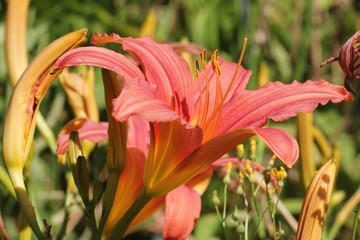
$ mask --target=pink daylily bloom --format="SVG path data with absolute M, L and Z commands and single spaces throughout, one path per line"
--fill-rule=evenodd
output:
M 121 54 L 99 47 L 83 47 L 65 53 L 56 63 L 57 68 L 78 65 L 94 65 L 116 72 L 126 80 L 120 95 L 113 102 L 113 117 L 119 121 L 125 121 L 132 116 L 141 116 L 150 122 L 150 147 L 144 169 L 144 191 L 148 197 L 161 196 L 185 183 L 201 172 L 235 146 L 252 136 L 258 135 L 289 168 L 296 162 L 299 152 L 297 143 L 293 137 L 284 130 L 273 128 L 263 128 L 269 119 L 281 122 L 302 112 L 311 112 L 320 104 L 326 104 L 329 100 L 335 103 L 352 100 L 352 96 L 344 87 L 331 84 L 323 80 L 300 83 L 295 81 L 288 85 L 277 82 L 268 84 L 257 90 L 245 90 L 251 74 L 238 64 L 219 59 L 215 50 L 210 62 L 206 62 L 204 52 L 200 58 L 202 69 L 193 81 L 189 67 L 183 58 L 175 53 L 169 45 L 156 43 L 151 37 L 139 38 L 122 38 L 117 35 L 95 35 L 91 43 L 98 44 L 113 42 L 121 44 L 124 50 L 130 52 L 139 63 L 140 67 Z
M 330 84 L 322 80 L 316 81 L 308 81 L 304 84 L 296 82 L 287 86 L 279 82 L 271 83 L 257 90 L 249 91 L 245 89 L 251 73 L 234 63 L 219 59 L 206 64 L 205 68 L 194 81 L 191 76 L 187 63 L 171 49 L 169 45 L 156 43 L 150 37 L 140 38 L 122 38 L 117 35 L 93 35 L 92 43 L 99 44 L 113 42 L 121 43 L 124 49 L 134 54 L 141 64 L 144 73 L 139 72 L 139 68 L 128 60 L 122 55 L 106 49 L 91 47 L 76 49 L 62 56 L 55 65 L 59 67 L 88 64 L 102 67 L 118 73 L 128 80 L 121 94 L 114 102 L 114 117 L 120 121 L 125 121 L 130 115 L 141 115 L 149 121 L 154 122 L 172 121 L 178 118 L 182 119 L 183 126 L 190 132 L 194 125 L 202 129 L 203 135 L 196 138 L 203 138 L 202 143 L 217 136 L 232 130 L 248 128 L 254 130 L 253 134 L 258 134 L 289 168 L 294 164 L 298 156 L 298 146 L 284 130 L 265 128 L 258 131 L 270 118 L 276 121 L 281 121 L 296 115 L 300 112 L 309 112 L 315 109 L 318 104 L 324 104 L 331 100 L 335 103 L 345 100 L 349 101 L 353 98 L 344 88 Z M 276 143 L 272 137 L 278 134 L 282 135 L 287 142 Z M 218 74 L 214 64 L 218 64 L 222 75 Z M 101 56 L 100 60 L 94 60 Z M 237 69 L 237 75 L 233 74 Z

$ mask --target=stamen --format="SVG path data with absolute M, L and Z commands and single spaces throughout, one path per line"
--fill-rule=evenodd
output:
M 205 99 L 203 108 L 203 112 L 200 114 L 198 124 L 200 126 L 204 126 L 205 120 L 206 122 L 206 117 L 208 113 L 209 105 L 210 92 L 209 79 L 208 74 L 206 70 L 206 50 L 202 50 L 202 51 L 200 54 L 200 59 L 202 67 L 202 70 L 205 71 Z M 201 89 L 200 92 L 202 92 Z
M 197 78 L 199 75 L 200 69 L 198 60 L 196 58 L 194 61 L 195 75 Z
M 221 97 L 221 102 L 218 104 L 214 106 L 213 113 L 219 112 L 223 106 L 228 95 L 229 94 L 232 87 L 236 79 L 236 76 L 240 68 L 244 55 L 247 43 L 247 38 L 244 38 L 244 42 L 243 46 L 236 69 L 235 70 L 233 76 L 229 85 L 224 95 L 222 96 Z M 215 54 L 217 54 L 216 52 Z M 219 67 L 220 69 L 220 66 Z M 222 91 L 221 92 L 222 94 Z
M 221 71 L 220 64 L 217 57 L 218 55 L 218 50 L 215 50 L 212 56 L 211 57 L 212 64 L 216 77 L 216 85 L 215 100 L 214 100 L 212 112 L 210 117 L 205 119 L 207 121 L 206 124 L 206 130 L 204 135 L 204 139 L 207 139 L 211 137 L 215 132 L 218 126 L 221 114 L 221 104 L 223 101 L 222 90 L 221 86 L 220 77 Z
M 200 54 L 200 59 L 202 66 L 203 69 L 205 69 L 206 63 L 206 50 L 202 50 L 202 52 Z
M 244 38 L 244 41 L 242 49 L 239 60 L 238 61 L 237 66 L 232 78 L 231 83 L 230 83 L 226 92 L 224 96 L 224 100 L 225 100 L 230 91 L 230 90 L 232 87 L 234 83 L 238 72 L 242 63 L 242 62 L 244 55 L 247 43 L 247 38 Z
M 209 109 L 210 99 L 210 85 L 208 73 L 206 69 L 206 52 L 204 49 L 200 54 L 200 62 L 205 75 L 205 89 L 203 92 L 203 85 L 199 84 L 200 99 L 199 100 L 200 105 L 196 123 L 204 129 L 204 136 L 203 141 L 205 141 L 212 137 L 215 133 L 217 129 L 220 122 L 222 109 L 228 95 L 236 79 L 237 74 L 240 69 L 241 64 L 243 59 L 246 47 L 247 40 L 245 37 L 243 48 L 236 68 L 233 76 L 226 90 L 225 94 L 223 94 L 220 81 L 221 69 L 220 64 L 218 60 L 218 50 L 215 50 L 211 58 L 212 65 L 216 76 L 215 82 L 216 81 L 214 102 L 211 110 Z M 195 68 L 198 69 L 198 62 L 195 61 Z M 211 115 L 207 116 L 209 111 L 211 111 Z
M 214 70 L 216 73 L 217 74 L 220 76 L 221 75 L 221 71 L 220 64 L 218 61 L 217 56 L 218 58 L 218 50 L 216 49 L 211 57 L 211 59 L 213 66 Z

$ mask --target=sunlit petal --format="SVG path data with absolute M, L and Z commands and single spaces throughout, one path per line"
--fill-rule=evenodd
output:
M 277 156 L 280 159 L 285 163 L 287 167 L 291 168 L 298 158 L 299 154 L 299 150 L 298 145 L 295 139 L 287 132 L 283 130 L 274 128 L 257 128 L 253 130 L 256 132 L 256 133 L 269 147 Z
M 160 99 L 170 106 L 181 115 L 184 119 L 189 120 L 190 114 L 193 110 L 194 102 L 193 104 L 195 89 L 190 70 L 188 65 L 185 60 L 175 53 L 169 44 L 159 44 L 153 41 L 151 37 L 137 38 L 122 38 L 115 34 L 109 35 L 104 34 L 104 35 L 95 34 L 91 41 L 95 44 L 110 42 L 122 43 L 124 51 L 129 51 L 134 54 L 141 64 L 144 69 L 145 75 L 148 82 L 156 85 L 159 96 Z
M 151 124 L 151 137 L 150 148 L 146 163 L 144 176 L 145 182 L 145 187 L 149 193 L 159 196 L 166 192 L 164 192 L 161 186 L 158 186 L 160 182 L 169 180 L 170 186 L 172 180 L 168 179 L 174 177 L 175 179 L 177 174 L 173 175 L 173 171 L 177 172 L 177 167 L 183 160 L 185 158 L 201 145 L 202 139 L 202 131 L 200 128 L 192 127 L 182 123 L 180 119 L 170 122 Z
M 344 87 L 331 84 L 323 80 L 316 81 L 308 81 L 304 83 L 300 83 L 295 81 L 291 84 L 283 84 L 279 82 L 269 83 L 257 90 L 251 91 L 241 91 L 230 100 L 223 110 L 222 116 L 222 120 L 220 124 L 221 128 L 217 131 L 219 133 L 240 127 L 262 127 L 267 121 L 270 118 L 276 121 L 282 121 L 297 115 L 300 112 L 312 112 L 319 104 L 323 105 L 330 101 L 337 103 L 343 101 L 352 101 L 352 96 Z
M 55 65 L 58 68 L 73 66 L 87 65 L 101 67 L 115 72 L 119 74 L 127 80 L 130 80 L 135 78 L 144 79 L 144 75 L 136 65 L 124 56 L 114 51 L 105 48 L 97 47 L 83 47 L 68 52 L 60 57 L 56 62 Z
M 126 155 L 127 160 L 123 171 L 118 184 L 114 202 L 117 203 L 113 205 L 104 230 L 106 236 L 109 232 L 116 223 L 131 205 L 140 191 L 143 183 L 143 178 L 139 177 L 139 173 L 143 172 L 145 161 L 145 155 L 140 151 L 136 149 L 132 148 L 128 148 Z
M 139 115 L 143 116 L 146 120 L 152 122 L 156 122 L 171 121 L 180 117 L 177 113 L 172 110 L 165 102 L 160 100 L 156 93 L 157 93 L 157 88 L 147 82 L 137 79 L 133 79 L 135 80 L 126 82 L 121 95 L 113 101 L 113 115 L 116 120 L 121 121 L 125 121 L 129 116 L 134 115 Z
M 165 219 L 163 234 L 163 239 L 167 240 L 174 239 L 185 239 L 189 236 L 193 229 L 196 222 L 200 215 L 201 205 L 201 199 L 199 194 L 191 188 L 189 188 L 184 185 L 182 185 L 167 194 L 166 198 Z
M 143 117 L 139 116 L 133 116 L 128 119 L 127 123 L 128 127 L 127 140 L 127 146 L 136 148 L 140 150 L 144 153 L 147 154 L 149 148 L 150 140 L 150 132 L 149 124 Z

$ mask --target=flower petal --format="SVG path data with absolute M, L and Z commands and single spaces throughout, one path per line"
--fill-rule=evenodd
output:
M 184 155 L 182 161 L 177 161 L 177 165 L 174 165 L 162 172 L 162 174 L 157 177 L 155 184 L 159 195 L 168 192 L 184 183 L 201 172 L 209 166 L 216 160 L 222 157 L 226 153 L 239 143 L 244 141 L 257 133 L 251 129 L 238 129 L 213 138 L 205 143 L 189 152 L 189 155 Z M 147 169 L 145 167 L 145 185 L 146 183 L 146 174 L 150 175 L 154 173 L 149 167 L 149 173 L 146 173 Z M 190 145 L 191 135 L 190 137 L 181 139 Z M 166 141 L 175 141 L 180 141 L 177 137 Z M 175 148 L 178 144 L 176 145 L 172 147 Z M 147 161 L 147 163 L 151 161 Z
M 190 120 L 190 113 L 193 112 L 195 88 L 189 67 L 185 60 L 174 52 L 170 45 L 157 43 L 149 36 L 142 38 L 122 38 L 116 34 L 108 35 L 100 35 L 98 34 L 93 36 L 91 41 L 95 44 L 109 42 L 116 42 L 122 44 L 124 50 L 132 52 L 137 58 L 143 67 L 147 81 L 157 86 L 157 89 L 160 99 L 170 106 L 186 120 Z
M 114 203 L 109 216 L 106 223 L 104 231 L 105 235 L 109 234 L 112 228 L 123 215 L 134 201 L 141 190 L 143 183 L 143 178 L 138 176 L 143 172 L 144 168 L 145 160 L 145 155 L 140 151 L 134 148 L 128 148 L 126 154 L 126 160 L 125 166 L 118 183 Z
M 56 61 L 55 66 L 58 68 L 73 66 L 87 65 L 91 66 L 95 66 L 110 70 L 119 74 L 127 80 L 130 80 L 136 78 L 144 79 L 144 75 L 137 66 L 123 55 L 111 50 L 105 48 L 99 47 L 82 47 L 75 50 L 69 51 L 63 55 Z
M 72 131 L 78 131 L 79 135 L 80 141 L 87 140 L 93 142 L 99 142 L 107 140 L 108 136 L 107 130 L 108 126 L 108 122 L 102 122 L 96 123 L 91 120 L 87 119 L 74 119 L 65 125 L 58 137 L 57 144 L 57 154 L 63 154 L 68 151 L 68 147 L 69 133 Z
M 127 140 L 127 146 L 136 148 L 140 150 L 141 150 L 146 156 L 148 151 L 150 142 L 149 130 L 150 131 L 148 122 L 142 117 L 140 116 L 133 116 L 128 119 L 127 123 L 128 127 Z
M 176 120 L 169 122 L 151 124 L 151 131 L 150 148 L 146 163 L 144 175 L 144 184 L 147 192 L 156 196 L 160 196 L 169 191 L 163 189 L 161 185 L 158 185 L 158 182 L 166 181 L 168 185 L 171 185 L 172 179 L 176 174 L 174 176 L 173 172 L 183 159 L 185 158 L 198 147 L 201 145 L 203 135 L 201 128 L 192 127 L 182 123 L 180 119 L 176 119 Z M 168 190 L 172 190 L 175 186 Z
M 223 118 L 219 126 L 221 126 L 218 130 L 218 134 L 229 130 L 241 127 L 259 127 L 264 126 L 269 118 L 278 121 L 282 121 L 297 115 L 300 112 L 311 112 L 320 104 L 324 105 L 329 101 L 336 103 L 343 101 L 352 101 L 352 96 L 344 87 L 331 84 L 323 80 L 309 81 L 302 83 L 295 81 L 291 84 L 283 84 L 279 82 L 269 83 L 257 90 L 251 91 L 239 91 L 225 106 L 222 114 Z
M 198 193 L 192 189 L 183 185 L 168 193 L 166 197 L 165 219 L 163 235 L 163 239 L 167 240 L 174 239 L 185 239 L 189 236 L 193 229 L 196 222 L 200 215 L 201 207 L 201 199 Z
M 287 132 L 283 130 L 274 128 L 257 128 L 253 129 L 257 134 L 269 147 L 277 156 L 279 158 L 285 163 L 288 168 L 291 168 L 298 158 L 299 156 L 299 148 L 297 143 L 295 139 Z
M 237 129 L 220 135 L 209 140 L 193 151 L 184 159 L 171 169 L 167 169 L 167 172 L 163 172 L 162 178 L 157 179 L 156 186 L 159 190 L 158 194 L 165 193 L 184 183 L 202 171 L 216 160 L 220 158 L 234 147 L 240 143 L 257 134 L 265 141 L 274 152 L 288 167 L 292 167 L 298 156 L 298 146 L 296 142 L 289 133 L 278 129 L 268 128 L 264 129 L 258 128 L 254 129 L 250 128 L 243 128 L 241 129 Z
M 129 116 L 134 115 L 140 115 L 144 117 L 147 121 L 152 122 L 158 122 L 171 121 L 180 117 L 177 113 L 172 110 L 168 104 L 161 100 L 159 100 L 155 86 L 151 85 L 147 82 L 137 79 L 132 80 L 134 81 L 128 81 L 126 82 L 121 94 L 113 101 L 113 115 L 116 120 L 121 121 L 125 121 Z

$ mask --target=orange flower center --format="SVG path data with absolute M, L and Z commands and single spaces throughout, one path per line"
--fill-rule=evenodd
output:
M 210 96 L 210 83 L 209 74 L 206 69 L 206 52 L 204 49 L 200 54 L 200 61 L 205 77 L 205 88 L 203 89 L 201 85 L 202 83 L 198 80 L 199 95 L 199 102 L 196 117 L 191 121 L 192 125 L 196 125 L 202 128 L 204 132 L 203 143 L 215 136 L 217 130 L 221 119 L 222 110 L 226 100 L 234 83 L 236 79 L 236 76 L 240 68 L 244 54 L 246 46 L 247 39 L 245 37 L 244 42 L 241 54 L 232 78 L 227 88 L 223 93 L 222 87 L 220 79 L 221 73 L 221 69 L 220 64 L 218 60 L 218 50 L 215 50 L 211 58 L 214 74 L 215 72 L 215 93 L 211 92 L 216 96 Z M 195 62 L 196 77 L 200 76 L 199 75 L 199 63 L 196 59 Z M 211 104 L 210 100 L 211 98 L 215 98 Z

